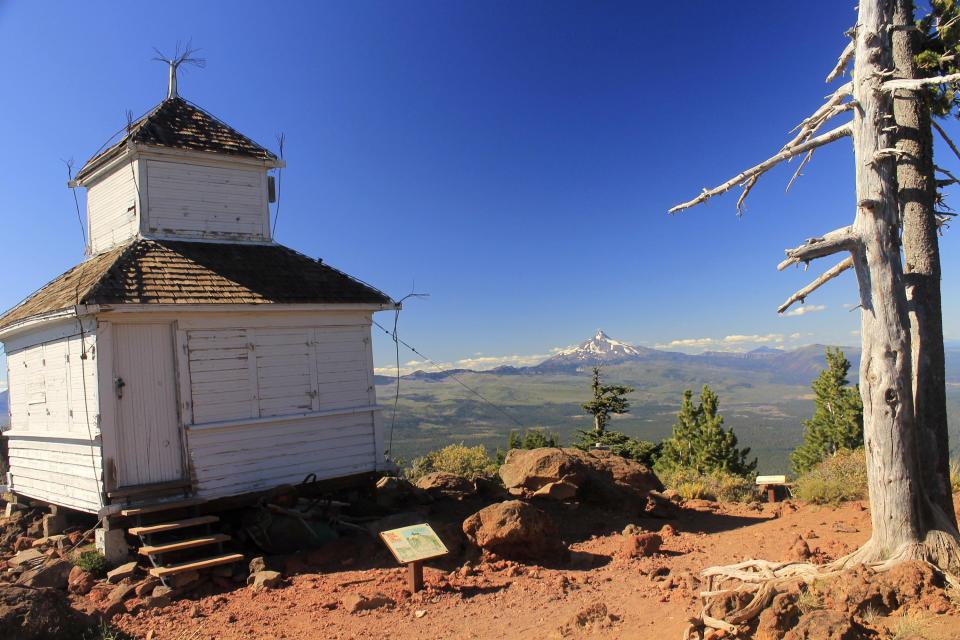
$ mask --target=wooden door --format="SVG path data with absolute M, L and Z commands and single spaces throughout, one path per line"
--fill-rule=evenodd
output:
M 118 438 L 115 464 L 118 488 L 181 480 L 184 470 L 177 400 L 173 334 L 172 326 L 168 324 L 118 324 L 113 326 L 114 387 Z

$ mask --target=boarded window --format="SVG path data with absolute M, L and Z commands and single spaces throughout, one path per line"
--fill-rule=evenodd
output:
M 370 405 L 370 378 L 365 330 L 360 327 L 326 327 L 322 328 L 274 328 L 195 330 L 187 332 L 190 381 L 194 424 L 250 418 L 305 414 L 318 411 Z

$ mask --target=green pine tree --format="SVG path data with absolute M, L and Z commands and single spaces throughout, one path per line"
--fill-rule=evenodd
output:
M 594 416 L 594 430 L 598 436 L 602 435 L 610 419 L 610 414 L 623 414 L 629 412 L 629 402 L 625 396 L 633 392 L 633 388 L 622 385 L 605 385 L 601 383 L 600 367 L 593 367 L 592 384 L 591 385 L 593 396 L 590 401 L 582 405 L 583 409 Z
M 800 475 L 807 472 L 826 457 L 842 449 L 855 449 L 863 446 L 863 408 L 858 386 L 850 387 L 847 377 L 851 364 L 840 349 L 832 349 L 828 347 L 825 353 L 827 366 L 812 383 L 815 399 L 815 409 L 812 418 L 804 422 L 804 443 L 791 454 L 791 461 L 795 472 Z
M 724 419 L 718 412 L 719 398 L 706 384 L 701 392 L 699 405 L 693 405 L 692 390 L 685 391 L 671 438 L 664 441 L 656 466 L 658 472 L 671 473 L 681 470 L 690 470 L 702 474 L 720 471 L 740 476 L 747 477 L 755 472 L 757 461 L 748 459 L 750 448 L 740 449 L 734 431 L 723 427 Z

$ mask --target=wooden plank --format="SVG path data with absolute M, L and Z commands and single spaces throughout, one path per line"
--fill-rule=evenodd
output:
M 191 498 L 189 499 L 167 502 L 161 502 L 143 506 L 121 509 L 120 514 L 126 517 L 146 514 L 170 510 L 181 509 L 204 504 L 207 500 L 200 498 Z
M 128 529 L 128 534 L 139 536 L 166 532 L 208 524 L 212 524 L 219 521 L 219 516 L 207 515 L 197 517 L 178 520 L 170 522 L 147 526 L 132 527 Z
M 151 568 L 149 572 L 152 576 L 159 577 L 163 577 L 180 573 L 202 569 L 242 561 L 244 558 L 243 554 L 236 553 L 232 553 L 196 561 L 187 562 L 168 566 Z
M 232 540 L 231 536 L 224 534 L 215 534 L 206 536 L 159 545 L 150 545 L 139 548 L 137 552 L 141 555 L 155 555 L 205 546 L 225 542 Z
M 108 497 L 114 498 L 119 497 L 126 497 L 153 493 L 190 487 L 190 482 L 186 480 L 175 480 L 177 481 L 162 482 L 122 488 L 113 490 L 107 493 Z

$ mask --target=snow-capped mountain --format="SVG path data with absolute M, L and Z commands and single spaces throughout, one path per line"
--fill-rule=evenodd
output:
M 604 331 L 599 330 L 595 336 L 575 347 L 561 351 L 539 365 L 538 368 L 577 365 L 596 365 L 621 362 L 649 355 L 654 350 L 630 345 L 611 338 Z

